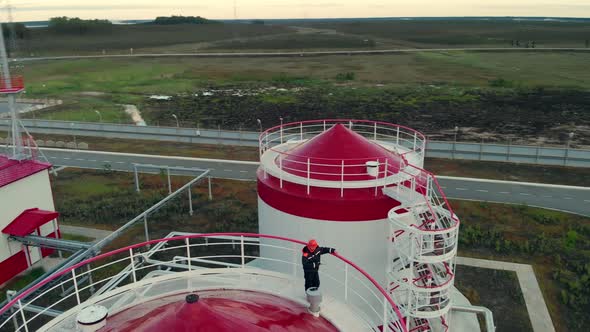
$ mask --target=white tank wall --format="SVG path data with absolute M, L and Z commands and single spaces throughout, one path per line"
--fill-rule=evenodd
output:
M 386 279 L 388 244 L 387 238 L 389 231 L 388 221 L 385 219 L 372 221 L 354 222 L 345 222 L 327 221 L 298 217 L 278 210 L 268 205 L 259 196 L 258 201 L 259 225 L 259 233 L 280 236 L 306 241 L 312 238 L 316 239 L 320 246 L 333 247 L 340 253 L 366 271 L 383 286 Z M 260 256 L 300 263 L 302 246 L 295 246 L 295 253 L 262 246 Z M 340 281 L 344 280 L 344 262 L 328 255 L 323 255 L 320 270 L 322 274 L 337 276 Z M 342 285 L 332 281 L 325 275 L 321 278 L 321 289 L 331 293 L 344 295 Z M 272 262 L 272 268 L 284 273 L 292 273 L 292 266 Z M 263 240 L 264 244 L 285 246 L 284 242 Z M 301 267 L 297 267 L 296 273 L 298 277 L 302 277 Z M 269 262 L 262 262 L 268 268 Z M 354 276 L 360 276 L 356 272 Z
M 26 209 L 34 208 L 38 208 L 51 211 L 55 210 L 51 187 L 49 179 L 49 172 L 45 170 L 0 188 L 0 230 L 4 228 Z M 0 262 L 6 259 L 22 249 L 22 244 L 15 241 L 8 241 L 8 235 L 0 233 Z M 51 222 L 41 227 L 41 235 L 47 235 L 53 232 L 53 223 Z M 33 254 L 33 262 L 40 257 L 40 248 L 32 248 Z

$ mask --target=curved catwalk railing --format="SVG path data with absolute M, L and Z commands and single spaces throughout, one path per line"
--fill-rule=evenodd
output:
M 236 281 L 266 276 L 294 283 L 298 281 L 297 271 L 301 270 L 299 254 L 301 246 L 306 242 L 277 236 L 246 233 L 215 233 L 180 236 L 150 241 L 118 249 L 83 261 L 44 280 L 13 299 L 0 310 L 0 330 L 27 331 L 42 329 L 52 331 L 51 327 L 59 328 L 70 322 L 81 307 L 93 304 L 99 304 L 115 310 L 129 304 L 139 293 L 146 294 L 148 288 L 158 298 L 171 290 L 162 286 L 172 279 L 186 279 L 188 284 L 176 292 L 188 292 L 195 288 L 195 283 L 202 279 L 210 283 L 202 287 L 214 287 L 220 279 L 227 283 L 234 275 Z M 366 272 L 344 257 L 335 252 L 333 255 L 340 264 L 339 274 L 321 276 L 339 285 L 343 294 L 325 294 L 343 302 L 363 323 L 370 331 L 407 331 L 401 311 L 386 290 Z M 262 257 L 257 254 L 262 246 L 271 246 L 275 250 L 284 250 L 291 253 L 292 260 L 286 261 Z M 279 273 L 264 268 L 266 259 L 289 266 L 292 274 Z M 271 239 L 280 245 L 264 244 L 259 239 Z M 53 319 L 43 314 L 52 314 L 57 317 Z

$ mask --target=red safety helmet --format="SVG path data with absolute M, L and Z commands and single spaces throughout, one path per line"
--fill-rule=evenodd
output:
M 318 244 L 316 240 L 315 239 L 311 239 L 308 243 L 307 246 L 309 250 L 314 251 L 318 246 Z

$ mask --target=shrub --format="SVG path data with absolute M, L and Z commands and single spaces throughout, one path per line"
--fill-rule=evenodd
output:
M 497 78 L 489 81 L 489 85 L 492 87 L 509 88 L 514 87 L 514 82 L 507 80 L 503 78 Z
M 335 78 L 336 80 L 343 81 L 350 81 L 355 80 L 355 78 L 356 76 L 354 72 L 348 72 L 344 73 L 338 73 Z

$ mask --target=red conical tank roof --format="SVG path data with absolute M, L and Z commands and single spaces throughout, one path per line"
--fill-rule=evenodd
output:
M 289 300 L 268 294 L 250 291 L 230 290 L 211 290 L 197 292 L 200 297 L 195 303 L 188 303 L 185 299 L 186 294 L 170 296 L 145 302 L 108 317 L 106 325 L 99 332 L 115 331 L 124 332 L 226 332 L 232 331 L 255 332 L 276 331 L 299 332 L 309 331 L 324 332 L 333 332 L 338 331 L 330 322 L 323 318 L 317 318 L 308 313 L 306 307 Z
M 382 174 L 378 177 L 383 177 L 386 160 L 389 165 L 396 166 L 400 164 L 401 156 L 382 147 L 341 124 L 337 124 L 329 129 L 297 147 L 283 154 L 282 166 L 284 171 L 302 177 L 308 177 L 308 159 L 309 161 L 309 177 L 312 179 L 334 181 L 342 181 L 341 173 L 344 165 L 344 181 L 357 181 L 375 179 L 367 174 L 366 161 L 378 161 L 380 165 L 379 169 Z M 275 161 L 279 166 L 279 159 Z

